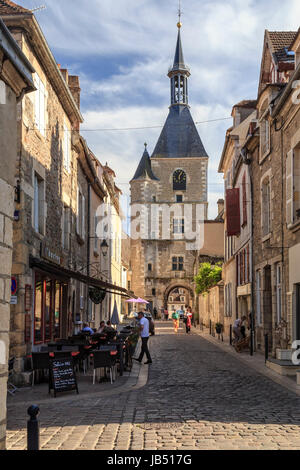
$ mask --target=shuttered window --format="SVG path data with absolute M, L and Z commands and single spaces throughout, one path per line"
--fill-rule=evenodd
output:
M 288 225 L 289 225 L 293 224 L 294 218 L 293 211 L 294 213 L 293 202 L 293 160 L 294 150 L 290 150 L 287 155 L 286 166 L 286 221 Z
M 39 74 L 35 74 L 34 79 L 34 83 L 36 90 L 34 93 L 34 122 L 37 128 L 42 135 L 45 136 L 45 121 L 46 103 L 45 90 L 45 86 L 38 75 Z

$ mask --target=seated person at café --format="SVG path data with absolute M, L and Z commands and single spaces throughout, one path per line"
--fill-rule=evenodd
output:
M 103 331 L 103 333 L 107 334 L 107 335 L 110 340 L 115 338 L 116 334 L 117 336 L 117 331 L 113 328 L 110 321 L 108 321 Z
M 84 323 L 83 326 L 83 328 L 81 332 L 84 333 L 89 333 L 91 335 L 95 334 L 94 333 L 94 331 L 89 327 L 87 323 Z
M 98 333 L 103 333 L 103 332 L 105 328 L 105 322 L 103 321 L 101 321 L 99 328 L 97 332 Z

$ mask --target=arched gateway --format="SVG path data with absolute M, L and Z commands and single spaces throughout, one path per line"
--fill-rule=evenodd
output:
M 183 282 L 179 283 L 178 282 L 172 284 L 168 286 L 164 293 L 164 307 L 167 311 L 170 304 L 179 307 L 183 306 L 188 305 L 194 308 L 194 293 L 192 288 L 187 284 Z M 177 310 L 177 307 L 174 309 Z

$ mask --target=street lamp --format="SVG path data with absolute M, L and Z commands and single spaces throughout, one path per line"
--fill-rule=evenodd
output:
M 108 252 L 109 246 L 107 243 L 108 242 L 104 239 L 100 246 L 101 248 L 102 253 L 104 257 L 106 257 Z

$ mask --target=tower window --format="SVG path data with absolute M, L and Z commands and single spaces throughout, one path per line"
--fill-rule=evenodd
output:
M 187 182 L 186 174 L 184 171 L 179 169 L 180 170 L 176 170 L 173 175 L 173 190 L 185 191 L 186 189 L 186 180 Z
M 175 271 L 183 271 L 184 265 L 184 258 L 182 257 L 173 257 L 172 260 L 172 270 Z
M 177 194 L 176 197 L 176 202 L 178 203 L 182 203 L 183 201 L 183 195 L 181 195 Z
M 148 264 L 148 271 L 151 272 L 152 270 L 152 264 Z

